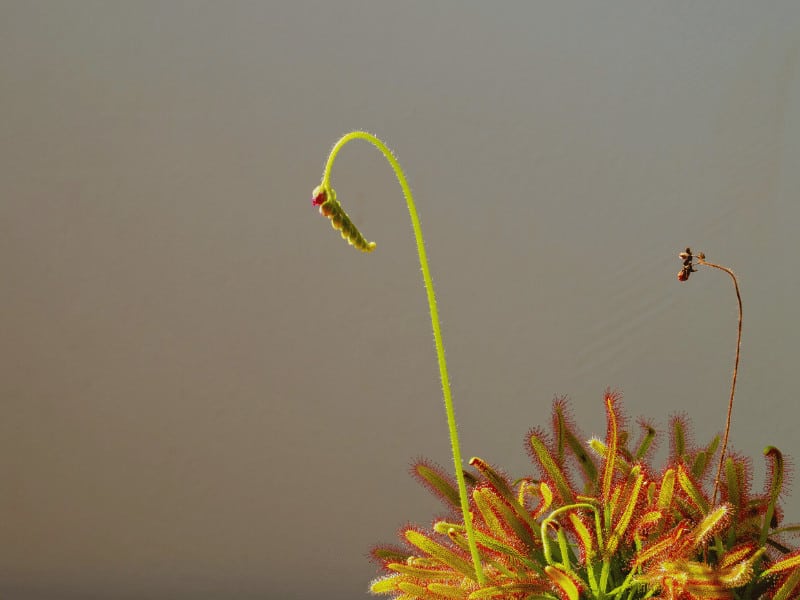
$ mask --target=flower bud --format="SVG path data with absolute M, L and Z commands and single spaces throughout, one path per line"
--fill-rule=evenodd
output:
M 312 193 L 312 206 L 320 206 L 327 201 L 327 194 L 322 186 L 317 186 Z

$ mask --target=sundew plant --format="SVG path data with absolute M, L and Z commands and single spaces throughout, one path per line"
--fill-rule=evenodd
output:
M 787 488 L 786 460 L 772 445 L 763 450 L 768 472 L 763 490 L 753 488 L 751 460 L 728 449 L 728 437 L 737 377 L 742 326 L 742 303 L 735 273 L 687 247 L 679 256 L 683 263 L 677 278 L 685 283 L 700 265 L 726 272 L 733 282 L 739 309 L 737 346 L 724 434 L 703 445 L 693 444 L 687 417 L 673 417 L 668 427 L 669 453 L 664 465 L 653 465 L 652 454 L 658 433 L 648 420 L 628 423 L 618 393 L 605 391 L 606 438 L 587 440 L 581 433 L 564 398 L 554 401 L 549 424 L 540 424 L 527 434 L 525 443 L 533 463 L 533 472 L 514 478 L 477 457 L 468 461 L 471 471 L 463 466 L 434 290 L 416 207 L 407 180 L 395 156 L 378 137 L 356 130 L 338 140 L 329 155 L 320 185 L 312 192 L 312 202 L 351 245 L 364 252 L 372 252 L 377 244 L 367 241 L 343 209 L 331 184 L 332 165 L 347 142 L 362 139 L 377 148 L 392 166 L 408 205 L 427 295 L 453 457 L 452 473 L 421 459 L 412 466 L 413 475 L 444 503 L 448 514 L 428 527 L 406 526 L 397 545 L 378 545 L 371 552 L 382 573 L 370 585 L 371 592 L 398 600 L 495 599 L 534 600 L 627 600 L 644 599 L 687 600 L 720 599 L 743 600 L 800 598 L 800 551 L 789 540 L 800 531 L 800 525 L 785 524 L 780 502 Z

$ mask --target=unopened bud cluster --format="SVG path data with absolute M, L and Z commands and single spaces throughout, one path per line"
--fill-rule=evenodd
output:
M 370 252 L 374 250 L 376 246 L 375 242 L 371 242 L 367 241 L 346 213 L 340 203 L 336 198 L 336 192 L 331 188 L 326 188 L 319 186 L 312 191 L 312 205 L 319 207 L 319 212 L 330 220 L 333 228 L 341 233 L 341 237 L 349 242 L 349 244 L 364 252 Z

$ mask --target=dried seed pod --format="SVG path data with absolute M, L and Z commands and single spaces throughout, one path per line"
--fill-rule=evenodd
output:
M 694 257 L 690 247 L 686 247 L 684 251 L 679 253 L 679 257 L 683 262 L 683 268 L 678 272 L 677 277 L 679 281 L 683 282 L 687 281 L 691 273 L 696 272 L 693 261 Z M 704 259 L 704 255 L 701 253 L 698 255 L 701 260 Z

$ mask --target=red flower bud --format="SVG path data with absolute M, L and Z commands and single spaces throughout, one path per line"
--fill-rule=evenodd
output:
M 319 206 L 323 204 L 327 199 L 327 195 L 324 189 L 318 186 L 312 193 L 312 206 Z

